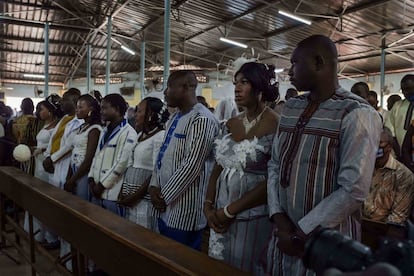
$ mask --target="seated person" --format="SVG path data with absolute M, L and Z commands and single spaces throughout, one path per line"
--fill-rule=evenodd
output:
M 394 158 L 391 153 L 392 149 L 391 143 L 393 138 L 392 135 L 388 129 L 384 129 L 381 134 L 380 143 L 375 164 L 375 169 L 369 194 L 364 203 L 363 212 L 364 217 L 374 221 L 396 224 L 404 224 L 408 218 L 414 198 L 414 175 L 408 168 Z

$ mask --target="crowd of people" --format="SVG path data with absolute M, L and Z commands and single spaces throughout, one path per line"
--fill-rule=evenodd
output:
M 109 94 L 100 99 L 71 88 L 62 97 L 51 95 L 37 105 L 35 117 L 30 98 L 22 101 L 22 115 L 8 122 L 2 112 L 2 126 L 13 131 L 1 139 L 2 143 L 24 143 L 31 147 L 33 159 L 25 168 L 27 172 L 55 186 L 151 230 L 200 251 L 203 230 L 210 229 L 208 255 L 243 270 L 258 275 L 309 275 L 313 272 L 306 269 L 301 262 L 307 240 L 322 227 L 333 228 L 354 239 L 361 238 L 360 217 L 384 223 L 404 224 L 409 218 L 414 197 L 414 119 L 414 75 L 406 75 L 400 82 L 405 99 L 390 98 L 387 112 L 378 106 L 377 94 L 364 83 L 356 83 L 349 92 L 339 86 L 337 74 L 338 57 L 335 45 L 327 36 L 313 35 L 298 44 L 291 57 L 290 80 L 297 90 L 291 88 L 284 102 L 280 101 L 274 66 L 255 62 L 246 62 L 234 75 L 234 100 L 226 99 L 212 112 L 201 97 L 196 96 L 197 79 L 192 71 L 174 71 L 169 77 L 164 102 L 156 98 L 146 97 L 132 110 L 120 94 Z M 70 252 L 70 246 L 39 221 L 35 220 L 36 239 L 49 249 L 60 245 L 61 256 Z

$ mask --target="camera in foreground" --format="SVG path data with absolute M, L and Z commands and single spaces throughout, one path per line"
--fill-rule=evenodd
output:
M 328 229 L 323 229 L 318 232 L 306 243 L 303 261 L 306 268 L 311 269 L 320 275 L 327 269 L 332 268 L 336 268 L 344 272 L 358 271 L 362 271 L 374 264 L 380 262 L 388 263 L 394 266 L 400 271 L 403 276 L 414 275 L 414 243 L 409 240 L 400 241 L 384 239 L 381 243 L 377 251 L 373 253 L 370 248 L 357 241 L 345 236 L 334 230 Z

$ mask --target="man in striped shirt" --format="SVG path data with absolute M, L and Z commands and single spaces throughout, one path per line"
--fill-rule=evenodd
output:
M 272 155 L 268 165 L 268 194 L 269 214 L 276 227 L 275 238 L 269 245 L 267 272 L 273 275 L 304 275 L 308 272 L 304 268 L 300 259 L 304 252 L 304 245 L 309 236 L 320 227 L 334 228 L 351 237 L 358 238 L 360 232 L 352 214 L 358 210 L 369 192 L 382 125 L 381 117 L 366 101 L 339 87 L 337 75 L 337 53 L 335 45 L 329 38 L 321 35 L 314 35 L 300 42 L 292 55 L 289 74 L 291 83 L 299 90 L 309 92 L 289 100 L 284 107 L 280 121 L 279 132 L 274 141 Z
M 219 131 L 219 122 L 209 110 L 197 101 L 196 94 L 197 80 L 193 71 L 176 71 L 170 75 L 165 96 L 167 102 L 170 107 L 178 108 L 177 112 L 173 114 L 167 126 L 166 135 L 157 159 L 149 190 L 154 207 L 162 213 L 158 222 L 160 233 L 170 238 L 196 249 L 200 249 L 201 239 L 201 231 L 206 226 L 206 221 L 202 211 L 203 199 L 209 175 L 208 166 L 206 161 L 211 155 L 213 142 Z

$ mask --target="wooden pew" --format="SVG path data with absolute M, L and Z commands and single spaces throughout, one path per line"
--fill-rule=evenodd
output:
M 361 223 L 361 242 L 370 247 L 374 251 L 377 249 L 380 243 L 381 239 L 386 238 L 401 240 L 405 240 L 407 237 L 407 230 L 405 226 L 401 225 L 397 225 L 384 223 L 371 220 L 366 218 L 362 218 Z
M 145 274 L 168 275 L 241 275 L 248 274 L 213 259 L 208 256 L 130 222 L 109 212 L 38 179 L 32 177 L 15 168 L 9 167 L 0 167 L 0 193 L 10 199 L 44 223 L 85 255 L 93 259 L 97 266 L 112 275 L 141 275 Z

